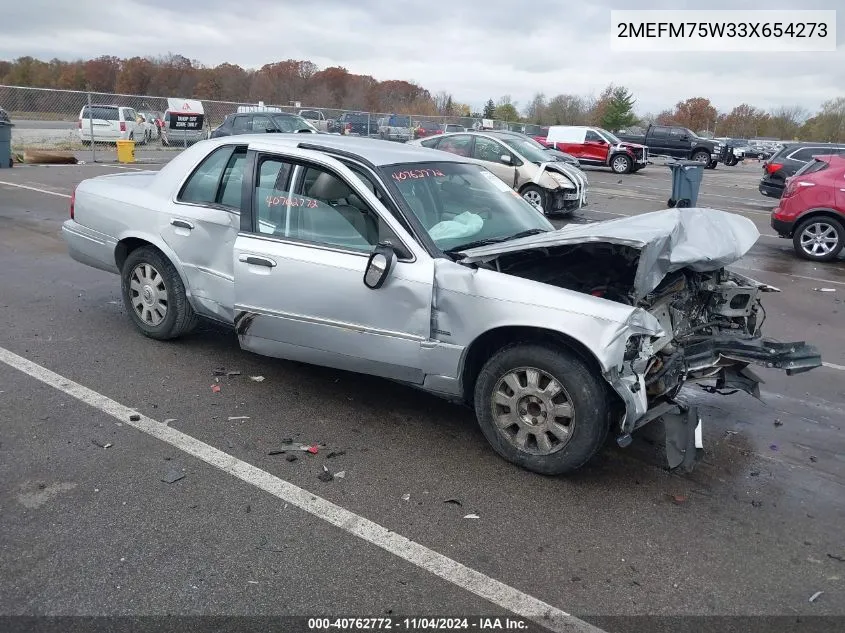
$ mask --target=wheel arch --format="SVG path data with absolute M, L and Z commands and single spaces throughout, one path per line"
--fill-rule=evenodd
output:
M 483 332 L 470 343 L 463 355 L 460 371 L 461 392 L 466 403 L 472 406 L 476 380 L 485 362 L 501 349 L 515 343 L 539 344 L 548 345 L 550 341 L 558 347 L 575 354 L 600 376 L 605 375 L 600 362 L 587 345 L 572 336 L 553 330 L 536 326 L 499 326 Z M 621 402 L 613 390 L 608 388 L 608 393 Z
M 120 238 L 115 247 L 114 257 L 117 268 L 122 274 L 123 266 L 130 253 L 142 247 L 150 247 L 155 249 L 171 262 L 179 275 L 186 292 L 187 297 L 192 301 L 192 295 L 190 286 L 186 275 L 181 263 L 175 253 L 165 244 L 155 241 L 148 236 L 132 235 L 125 235 Z
M 837 220 L 841 225 L 845 226 L 845 216 L 828 207 L 820 207 L 816 208 L 812 208 L 805 211 L 795 219 L 790 237 L 792 237 L 801 224 L 809 219 L 822 216 Z

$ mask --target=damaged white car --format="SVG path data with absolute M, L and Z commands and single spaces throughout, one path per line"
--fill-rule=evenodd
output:
M 505 183 L 478 164 L 440 151 L 360 138 L 303 139 L 301 135 L 252 135 L 204 141 L 186 150 L 159 171 L 109 175 L 83 181 L 75 192 L 63 233 L 73 259 L 121 275 L 124 302 L 137 328 L 147 336 L 164 340 L 188 333 L 200 316 L 232 324 L 243 348 L 261 354 L 391 378 L 473 407 L 485 436 L 500 456 L 536 472 L 555 475 L 577 469 L 593 457 L 610 432 L 625 446 L 632 431 L 650 421 L 661 420 L 667 429 L 667 456 L 670 467 L 691 463 L 699 451 L 700 425 L 696 412 L 674 402 L 684 383 L 703 379 L 756 394 L 758 381 L 747 365 L 758 364 L 796 373 L 821 365 L 820 353 L 802 342 L 780 343 L 762 338 L 762 293 L 776 290 L 723 269 L 750 249 L 759 235 L 750 220 L 711 209 L 669 210 L 618 220 L 555 230 L 545 217 Z

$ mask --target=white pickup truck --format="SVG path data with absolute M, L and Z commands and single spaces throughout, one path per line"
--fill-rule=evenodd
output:
M 307 121 L 320 131 L 328 133 L 329 121 L 321 110 L 309 109 L 305 109 L 298 112 L 299 116 Z

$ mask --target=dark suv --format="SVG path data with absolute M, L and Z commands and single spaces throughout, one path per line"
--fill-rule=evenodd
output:
M 211 132 L 211 138 L 242 134 L 277 133 L 293 133 L 297 132 L 318 133 L 317 129 L 300 116 L 288 113 L 260 112 L 252 112 L 250 113 L 239 113 L 227 115 L 221 125 Z
M 758 188 L 761 194 L 770 197 L 781 198 L 786 185 L 785 180 L 793 175 L 817 155 L 845 154 L 845 144 L 839 144 L 803 142 L 787 144 L 763 164 L 763 175 Z
M 345 135 L 364 136 L 373 136 L 378 134 L 379 130 L 377 117 L 366 113 L 347 113 L 342 114 L 329 125 L 329 132 Z

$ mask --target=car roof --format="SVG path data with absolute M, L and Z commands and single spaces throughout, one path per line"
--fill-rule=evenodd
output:
M 225 136 L 215 140 L 222 144 L 231 143 L 233 139 L 243 139 L 243 143 L 260 143 L 264 147 L 277 147 L 281 150 L 302 144 L 325 147 L 330 150 L 339 150 L 353 153 L 375 165 L 380 166 L 408 162 L 446 162 L 465 163 L 470 162 L 463 157 L 427 147 L 372 138 L 323 134 L 310 134 L 306 136 L 300 133 L 281 134 L 280 133 Z

